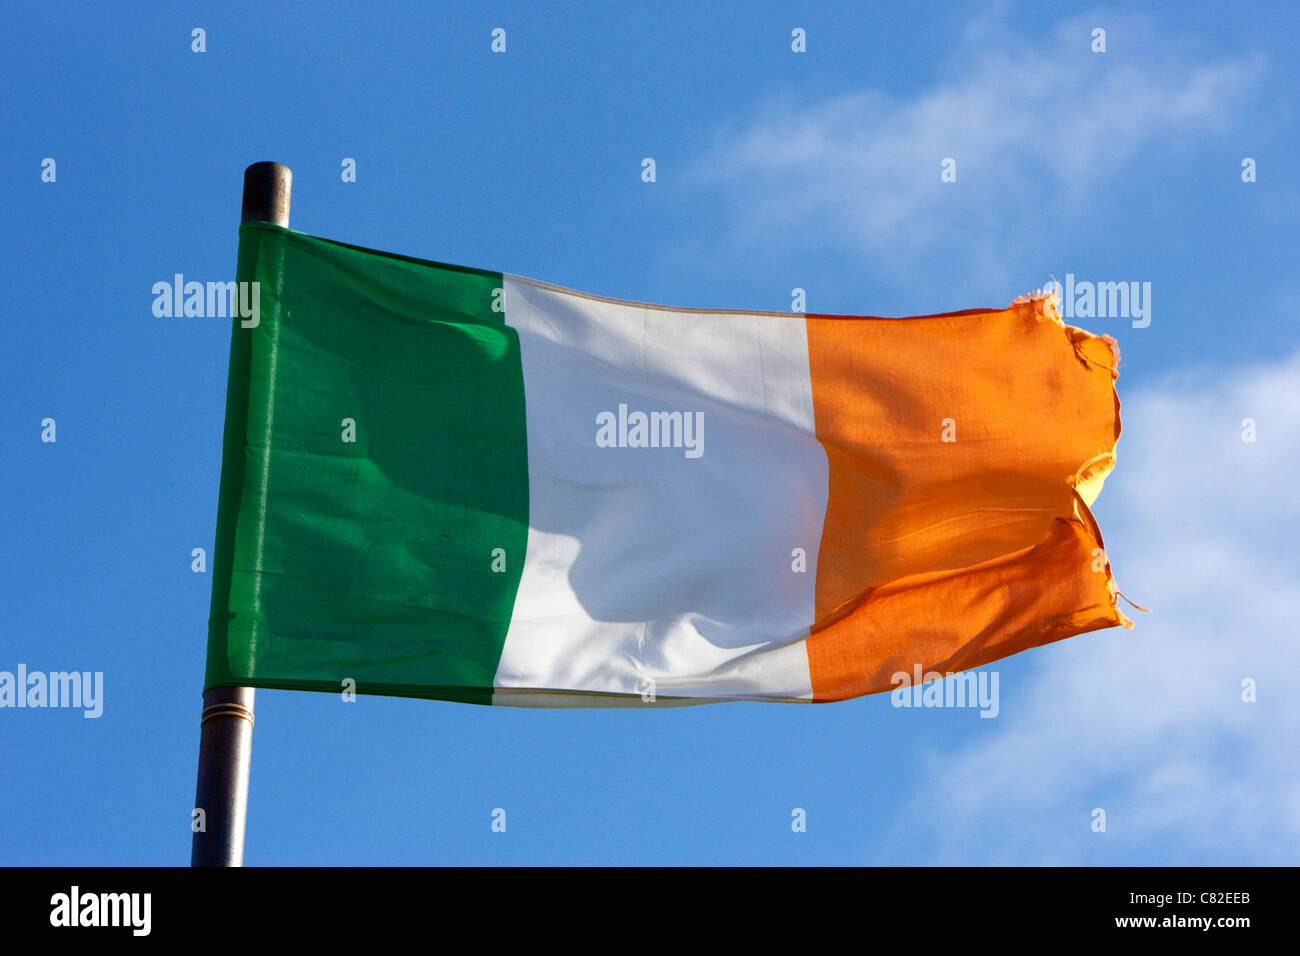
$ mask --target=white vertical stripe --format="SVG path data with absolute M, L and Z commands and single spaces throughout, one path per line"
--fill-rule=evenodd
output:
M 595 299 L 509 277 L 505 279 L 505 320 L 520 336 L 527 420 L 530 526 L 520 588 L 495 682 L 498 687 L 526 687 L 641 694 L 652 686 L 656 696 L 810 698 L 811 687 L 804 639 L 813 620 L 817 554 L 827 502 L 829 463 L 815 436 L 806 331 L 802 316 L 689 312 Z M 631 411 L 703 413 L 702 455 L 688 459 L 685 448 L 597 447 L 597 415 L 618 412 L 621 403 Z M 793 571 L 795 548 L 803 548 L 806 571 Z

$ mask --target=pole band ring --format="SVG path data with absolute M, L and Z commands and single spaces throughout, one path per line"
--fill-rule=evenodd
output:
M 201 728 L 208 720 L 218 717 L 226 716 L 246 719 L 251 727 L 254 723 L 254 716 L 252 711 L 242 705 L 231 702 L 224 702 L 206 707 L 202 712 L 200 723 Z

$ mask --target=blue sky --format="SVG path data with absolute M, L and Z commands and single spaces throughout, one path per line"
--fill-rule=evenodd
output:
M 548 712 L 283 692 L 257 693 L 247 864 L 401 863 L 957 863 L 1216 864 L 1295 863 L 1300 842 L 1297 498 L 1293 486 L 1300 459 L 1295 43 L 1300 36 L 1294 4 L 1148 4 L 1142 13 L 1083 4 L 852 4 L 467 5 L 458 13 L 425 4 L 20 5 L 3 13 L 4 337 L 0 361 L 1 669 L 103 671 L 104 715 L 92 721 L 71 710 L 0 710 L 0 864 L 187 864 L 210 576 L 190 572 L 190 550 L 213 542 L 229 327 L 223 320 L 154 318 L 151 285 L 178 272 L 201 280 L 233 278 L 243 167 L 270 158 L 294 169 L 292 226 L 317 236 L 542 279 L 606 296 L 690 306 L 785 310 L 800 286 L 811 311 L 903 315 L 1001 305 L 1056 278 L 1152 283 L 1150 327 L 1111 317 L 1078 322 L 1120 340 L 1124 426 L 1117 467 L 1096 508 L 1121 590 L 1152 610 L 1133 630 L 1097 632 L 998 662 L 1001 712 L 899 709 L 885 695 L 818 707 L 736 704 L 662 711 Z M 957 182 L 940 183 L 943 158 L 957 160 Z M 356 158 L 357 182 L 341 182 L 342 158 Z M 791 832 L 791 809 L 807 811 L 807 833 Z M 807 53 L 790 51 L 793 28 L 807 30 Z M 43 418 L 57 420 L 57 443 L 41 442 Z M 506 53 L 489 51 L 494 27 L 506 29 Z M 207 52 L 191 52 L 192 28 L 206 29 Z M 1090 51 L 1093 27 L 1106 29 L 1106 53 Z M 490 831 L 495 807 L 507 809 L 507 832 Z M 642 158 L 655 158 L 657 182 L 641 181 Z M 41 182 L 43 158 L 56 159 L 56 182 Z M 1106 809 L 1107 832 L 1092 832 L 1093 808 Z M 1257 182 L 1242 182 L 1243 158 L 1256 160 Z

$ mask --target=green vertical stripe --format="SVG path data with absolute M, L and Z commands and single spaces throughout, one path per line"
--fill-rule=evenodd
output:
M 263 223 L 241 225 L 237 278 L 260 283 L 260 323 L 249 330 L 234 319 L 205 687 L 232 685 L 341 692 L 345 678 L 356 681 L 358 692 L 488 703 L 522 569 L 528 529 L 528 491 L 523 379 L 518 338 L 493 305 L 502 275 L 421 261 L 318 239 Z M 355 421 L 355 442 L 344 441 L 344 419 Z M 501 548 L 505 571 L 493 570 L 494 549 Z

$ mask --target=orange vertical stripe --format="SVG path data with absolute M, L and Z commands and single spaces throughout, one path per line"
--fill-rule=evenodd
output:
M 829 497 L 817 566 L 815 622 L 807 644 L 814 699 L 832 700 L 892 689 L 896 673 L 956 671 L 1085 631 L 1129 623 L 1116 606 L 1113 582 L 1087 507 L 1111 466 L 1120 424 L 1115 385 L 1117 359 L 1109 341 L 1062 324 L 1048 298 L 997 309 L 898 319 L 809 315 L 806 320 L 816 430 L 829 459 Z

